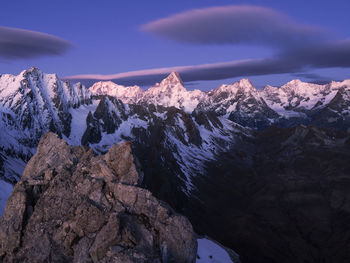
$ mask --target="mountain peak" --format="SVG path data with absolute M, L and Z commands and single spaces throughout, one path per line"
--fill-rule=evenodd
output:
M 285 84 L 286 85 L 298 85 L 302 83 L 305 83 L 303 82 L 299 79 L 294 79 Z
M 239 79 L 241 80 L 237 81 L 231 85 L 226 85 L 232 89 L 233 88 L 235 90 L 239 90 L 247 92 L 251 91 L 255 91 L 256 90 L 252 83 L 251 83 L 249 79 Z
M 140 98 L 141 98 L 143 91 L 139 86 L 125 86 L 117 84 L 112 81 L 99 81 L 92 85 L 89 89 L 92 94 L 97 95 L 107 95 L 111 96 L 116 97 L 122 101 L 123 103 L 130 104 L 137 103 Z
M 183 87 L 183 83 L 180 76 L 178 72 L 173 71 L 173 72 L 170 73 L 166 78 L 161 81 L 160 86 L 170 85 L 174 85 L 181 84 Z
M 38 73 L 42 74 L 43 73 L 39 68 L 32 66 L 32 67 L 26 70 L 24 70 L 19 74 L 24 76 L 30 74 L 34 74 L 32 73 L 36 74 L 40 74 Z
M 26 72 L 31 73 L 44 73 L 38 68 L 33 66 L 27 70 L 26 71 Z
M 318 93 L 325 88 L 325 85 L 316 84 L 314 83 L 304 82 L 298 79 L 296 79 L 290 81 L 281 87 L 285 92 L 292 92 L 306 95 L 307 94 L 314 92 L 314 93 Z
M 34 66 L 33 66 L 27 71 L 40 71 L 40 69 Z
M 212 91 L 208 92 L 211 93 L 216 92 L 214 93 L 221 92 L 227 92 L 235 94 L 240 90 L 240 91 L 249 92 L 256 91 L 255 87 L 252 84 L 249 79 L 242 79 L 238 81 L 237 81 L 232 84 L 226 85 L 228 84 L 224 84 L 220 86 L 216 89 Z
M 253 87 L 253 86 L 249 79 L 243 78 L 245 79 L 242 79 L 235 83 L 237 83 L 240 85 L 238 86 L 245 87 Z

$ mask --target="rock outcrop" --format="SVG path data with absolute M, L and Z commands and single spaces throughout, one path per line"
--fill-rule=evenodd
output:
M 148 191 L 137 186 L 140 180 L 138 169 L 135 164 L 130 143 L 123 142 L 113 146 L 105 155 L 95 156 L 92 150 L 81 147 L 72 147 L 52 133 L 47 133 L 40 141 L 37 152 L 31 159 L 26 167 L 21 180 L 15 187 L 9 199 L 3 216 L 0 223 L 0 262 L 162 262 L 195 262 L 197 245 L 191 225 L 185 217 L 177 214 L 166 204 L 158 200 Z

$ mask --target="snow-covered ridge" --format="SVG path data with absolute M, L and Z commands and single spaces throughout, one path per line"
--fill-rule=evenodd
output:
M 54 100 L 59 96 L 63 103 L 74 106 L 86 100 L 90 99 L 91 95 L 89 91 L 84 86 L 79 83 L 76 83 L 72 85 L 67 81 L 61 81 L 56 74 L 46 74 L 37 68 L 33 67 L 28 70 L 24 70 L 18 75 L 4 74 L 0 75 L 0 102 L 5 106 L 9 106 L 16 105 L 21 98 L 26 95 L 40 95 L 45 101 Z
M 267 86 L 261 91 L 261 94 L 268 106 L 281 116 L 286 118 L 293 117 L 301 117 L 306 115 L 304 114 L 312 114 L 327 107 L 336 96 L 340 89 L 350 90 L 350 80 L 345 80 L 341 82 L 337 82 L 333 81 L 328 84 L 321 85 L 303 82 L 299 80 L 292 80 L 279 88 L 275 87 Z M 341 110 L 347 110 L 346 108 Z
M 78 83 L 72 85 L 67 81 L 61 81 L 56 74 L 46 74 L 34 67 L 28 70 L 24 70 L 17 76 L 9 74 L 0 75 L 0 126 L 1 130 L 0 149 L 0 177 L 5 177 L 10 181 L 15 181 L 20 177 L 24 165 L 35 151 L 36 145 L 42 135 L 48 131 L 53 131 L 59 134 L 68 136 L 70 132 L 70 126 L 72 117 L 70 113 L 70 109 L 78 107 L 83 104 L 89 104 L 91 99 L 91 93 L 82 85 Z M 2 155 L 2 151 L 7 153 Z
M 170 75 L 159 83 L 157 83 L 152 87 L 145 91 L 143 91 L 140 87 L 136 86 L 125 87 L 114 83 L 110 81 L 103 82 L 101 81 L 96 83 L 89 88 L 90 92 L 95 95 L 107 95 L 116 97 L 127 104 L 150 104 L 159 105 L 167 107 L 171 107 L 172 106 L 183 110 L 187 112 L 192 112 L 202 100 L 206 97 L 205 93 L 199 90 L 187 91 L 184 86 L 179 74 L 173 71 Z
M 184 86 L 180 76 L 177 72 L 172 72 L 169 76 L 144 92 L 138 86 L 126 87 L 110 82 L 97 82 L 89 90 L 94 94 L 115 96 L 127 104 L 151 104 L 178 108 L 190 113 L 195 110 L 214 111 L 218 114 L 234 120 L 245 118 L 260 118 L 267 125 L 272 123 L 281 118 L 288 118 L 292 117 L 305 118 L 305 111 L 310 111 L 323 108 L 332 100 L 341 88 L 349 89 L 350 85 L 350 80 L 345 80 L 341 82 L 332 82 L 328 84 L 322 85 L 304 82 L 297 79 L 291 81 L 280 87 L 267 86 L 262 90 L 256 89 L 248 79 L 242 79 L 230 85 L 224 84 L 208 92 L 203 92 L 199 90 L 188 91 Z
M 169 76 L 145 91 L 143 91 L 137 86 L 126 87 L 121 85 L 116 84 L 110 81 L 102 82 L 98 82 L 91 86 L 89 90 L 96 95 L 107 95 L 114 96 L 121 100 L 127 104 L 149 104 L 160 105 L 166 107 L 175 107 L 183 110 L 189 113 L 193 112 L 199 104 L 211 104 L 214 97 L 215 103 L 220 102 L 215 98 L 221 96 L 222 100 L 230 101 L 232 97 L 236 97 L 238 93 L 248 93 L 256 99 L 261 100 L 258 90 L 254 88 L 250 81 L 247 79 L 243 79 L 231 85 L 223 85 L 216 89 L 209 92 L 205 92 L 198 90 L 194 90 L 190 91 L 185 88 L 182 80 L 177 72 L 171 72 Z M 227 94 L 229 97 L 223 98 L 222 94 Z
M 34 67 L 33 68 L 23 71 L 17 76 L 6 74 L 0 76 L 0 110 L 4 109 L 9 115 L 14 116 L 18 125 L 22 130 L 35 136 L 38 131 L 55 130 L 61 133 L 65 133 L 65 122 L 70 120 L 69 113 L 69 108 L 73 107 L 77 107 L 84 103 L 88 103 L 91 97 L 90 93 L 84 86 L 79 83 L 72 85 L 67 81 L 60 81 L 56 74 L 46 74 Z
M 177 72 L 172 72 L 165 79 L 144 91 L 139 86 L 132 86 L 126 87 L 109 81 L 96 83 L 87 90 L 80 84 L 71 85 L 67 82 L 60 81 L 55 74 L 45 74 L 34 67 L 16 76 L 6 74 L 0 76 L 0 106 L 4 109 L 19 112 L 18 105 L 25 105 L 30 101 L 34 100 L 38 106 L 34 110 L 45 113 L 39 120 L 53 119 L 57 130 L 61 125 L 63 115 L 69 116 L 68 107 L 77 107 L 91 98 L 91 94 L 96 95 L 108 95 L 119 99 L 126 104 L 148 105 L 152 104 L 167 107 L 174 107 L 189 113 L 196 111 L 212 111 L 244 126 L 256 129 L 262 129 L 274 123 L 284 122 L 291 118 L 307 119 L 316 112 L 326 107 L 335 97 L 339 90 L 350 89 L 350 80 L 345 80 L 341 82 L 334 82 L 324 85 L 320 85 L 293 80 L 280 87 L 267 86 L 262 90 L 256 89 L 248 79 L 242 79 L 230 85 L 225 84 L 208 92 L 197 90 L 186 90 L 180 76 Z M 27 113 L 22 116 L 35 115 L 31 107 L 25 108 Z M 62 109 L 65 114 L 58 116 L 58 107 Z M 48 120 L 38 126 L 47 128 Z M 348 107 L 339 110 L 340 113 L 349 111 Z
M 240 102 L 247 101 L 248 104 L 264 104 L 259 92 L 252 84 L 248 79 L 242 79 L 236 82 L 231 85 L 222 85 L 216 89 L 212 90 L 207 93 L 208 97 L 206 101 L 202 101 L 205 106 L 202 108 L 205 110 L 213 110 L 219 113 L 225 114 L 229 114 L 234 111 L 238 111 L 237 104 Z

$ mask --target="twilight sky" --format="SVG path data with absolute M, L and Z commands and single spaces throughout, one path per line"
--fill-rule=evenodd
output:
M 350 2 L 346 0 L 314 0 L 302 1 L 288 0 L 244 1 L 222 0 L 179 0 L 175 1 L 153 0 L 136 0 L 122 1 L 112 0 L 94 1 L 90 0 L 60 1 L 34 0 L 28 1 L 14 0 L 1 2 L 0 31 L 0 73 L 18 74 L 21 70 L 35 66 L 49 73 L 56 73 L 61 77 L 73 76 L 74 79 L 111 79 L 120 84 L 137 84 L 147 86 L 161 80 L 169 71 L 178 70 L 189 89 L 198 88 L 205 90 L 246 77 L 258 87 L 266 85 L 281 85 L 292 79 L 298 78 L 307 81 L 320 82 L 350 78 Z

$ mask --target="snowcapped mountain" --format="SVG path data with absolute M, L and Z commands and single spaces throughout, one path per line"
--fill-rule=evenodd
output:
M 178 73 L 177 72 L 173 72 L 160 83 L 150 88 L 145 92 L 143 97 L 140 102 L 143 104 L 149 104 L 160 105 L 166 107 L 170 107 L 172 106 L 183 110 L 186 112 L 191 113 L 201 101 L 205 99 L 206 97 L 205 93 L 199 90 L 187 91 L 184 87 L 184 85 Z
M 169 76 L 154 86 L 143 92 L 138 92 L 136 97 L 130 92 L 131 97 L 125 96 L 124 93 L 116 97 L 126 103 L 131 103 L 135 104 L 148 105 L 152 104 L 167 107 L 175 107 L 189 113 L 196 111 L 213 111 L 220 116 L 224 116 L 229 119 L 241 125 L 252 128 L 262 128 L 266 127 L 272 123 L 274 118 L 278 118 L 280 116 L 268 107 L 258 90 L 254 88 L 250 81 L 246 79 L 237 82 L 231 85 L 223 85 L 216 89 L 209 92 L 203 92 L 199 90 L 187 91 L 178 73 L 173 71 Z M 119 89 L 127 88 L 108 82 L 98 82 L 89 89 L 94 94 L 99 95 L 103 94 L 113 96 L 116 94 L 115 89 L 109 87 L 119 87 Z M 102 93 L 102 86 L 106 87 Z
M 35 67 L 28 70 L 23 71 L 17 76 L 8 74 L 0 75 L 0 126 L 2 129 L 2 135 L 0 141 L 0 158 L 2 161 L 2 167 L 0 167 L 0 175 L 4 176 L 9 180 L 14 182 L 20 177 L 24 164 L 32 155 L 41 136 L 48 131 L 53 131 L 61 135 L 69 136 L 72 117 L 70 113 L 70 109 L 76 108 L 83 104 L 89 104 L 91 101 L 91 96 L 89 91 L 79 83 L 72 85 L 68 82 L 64 82 L 58 79 L 57 75 L 53 74 L 45 74 Z
M 0 156 L 1 160 L 2 177 L 12 182 L 18 180 L 25 163 L 33 154 L 40 137 L 47 131 L 55 132 L 64 138 L 72 145 L 88 145 L 98 152 L 106 151 L 113 144 L 121 140 L 131 140 L 142 152 L 153 151 L 154 144 L 161 148 L 162 154 L 156 153 L 154 158 L 159 163 L 156 169 L 161 170 L 167 169 L 165 161 L 173 160 L 173 170 L 177 172 L 173 180 L 181 180 L 181 191 L 187 193 L 191 190 L 191 179 L 193 174 L 204 173 L 203 162 L 210 160 L 214 160 L 219 152 L 224 151 L 232 147 L 235 137 L 249 134 L 249 131 L 223 117 L 218 116 L 210 112 L 200 111 L 192 112 L 199 102 L 205 98 L 206 94 L 200 91 L 186 91 L 179 76 L 175 71 L 160 83 L 146 91 L 142 91 L 139 87 L 123 87 L 110 82 L 99 82 L 92 86 L 89 91 L 79 83 L 72 85 L 68 82 L 61 82 L 55 74 L 46 74 L 35 68 L 21 72 L 18 76 L 2 75 L 0 79 L 0 114 L 1 118 L 0 127 L 3 127 L 3 135 L 0 140 L 1 146 Z M 125 104 L 119 99 L 118 95 L 124 100 Z M 18 167 L 17 171 L 13 171 L 14 167 Z M 148 166 L 146 160 L 144 166 Z
M 203 92 L 198 90 L 187 91 L 178 73 L 173 72 L 161 82 L 145 91 L 137 86 L 125 87 L 109 82 L 97 82 L 89 90 L 79 83 L 73 85 L 66 81 L 62 81 L 54 74 L 45 74 L 35 67 L 22 72 L 17 76 L 6 74 L 0 75 L 0 126 L 2 130 L 0 141 L 0 166 L 1 176 L 12 182 L 17 181 L 26 162 L 32 155 L 41 136 L 48 131 L 54 131 L 74 145 L 89 145 L 100 151 L 117 141 L 127 139 L 144 143 L 153 139 L 154 134 L 158 134 L 160 141 L 172 152 L 177 169 L 183 178 L 184 189 L 190 189 L 191 181 L 190 174 L 198 173 L 202 166 L 198 163 L 187 160 L 204 159 L 215 159 L 218 152 L 224 151 L 233 145 L 239 133 L 249 136 L 250 131 L 243 128 L 264 129 L 272 124 L 285 127 L 301 124 L 313 124 L 317 126 L 347 130 L 350 126 L 350 100 L 349 95 L 350 81 L 334 82 L 324 85 L 305 83 L 298 80 L 291 81 L 279 88 L 268 86 L 261 90 L 257 90 L 248 79 L 243 79 L 231 85 L 222 85 L 213 91 Z
M 320 125 L 329 128 L 342 129 L 346 128 L 349 129 L 350 125 L 350 86 L 344 86 L 336 85 L 337 89 L 338 90 L 332 91 L 336 93 L 334 97 L 321 109 L 315 112 L 313 116 L 314 121 L 312 122 L 316 125 Z
M 99 95 L 107 95 L 111 96 L 116 97 L 122 101 L 124 103 L 129 104 L 133 104 L 138 103 L 140 99 L 141 99 L 143 94 L 143 90 L 138 86 L 130 86 L 126 87 L 121 85 L 115 84 L 114 82 L 110 81 L 103 81 L 105 82 L 100 81 L 92 85 L 89 89 L 92 94 Z
M 208 100 L 203 102 L 204 105 L 200 105 L 205 109 L 214 111 L 222 115 L 229 114 L 237 109 L 237 104 L 240 99 L 243 100 L 252 99 L 255 101 L 259 101 L 261 100 L 259 92 L 256 90 L 248 79 L 243 79 L 231 85 L 222 85 L 216 89 L 208 92 Z
M 260 128 L 269 126 L 274 118 L 278 117 L 277 113 L 270 109 L 262 97 L 260 93 L 252 84 L 248 79 L 243 79 L 231 85 L 223 85 L 216 89 L 207 93 L 208 99 L 203 101 L 198 105 L 197 110 L 206 111 L 213 111 L 220 115 L 226 116 L 229 119 L 244 126 L 254 128 Z
M 333 82 L 323 85 L 303 82 L 299 80 L 293 80 L 279 88 L 276 87 L 266 86 L 261 93 L 268 105 L 274 110 L 283 116 L 284 115 L 288 116 L 289 115 L 298 112 L 305 112 L 322 108 L 330 102 L 335 96 L 339 89 L 345 86 L 350 86 L 350 82 L 346 80 L 342 82 Z
M 269 106 L 271 108 L 277 112 L 284 117 L 301 117 L 308 111 L 318 108 L 322 107 L 322 105 L 327 104 L 330 100 L 335 95 L 335 91 L 329 90 L 326 85 L 319 85 L 310 83 L 306 83 L 299 80 L 293 80 L 279 88 L 268 86 L 265 87 L 262 92 L 262 95 Z
M 93 95 L 107 95 L 116 97 L 126 104 L 145 104 L 143 105 L 152 104 L 166 107 L 170 107 L 172 106 L 183 110 L 186 112 L 190 113 L 195 109 L 199 102 L 205 99 L 206 95 L 205 93 L 199 90 L 187 91 L 184 87 L 182 80 L 177 72 L 173 72 L 160 83 L 159 83 L 145 91 L 144 91 L 138 86 L 125 87 L 114 83 L 110 81 L 102 82 L 97 82 L 89 89 Z
M 260 130 L 264 129 L 273 124 L 279 126 L 285 127 L 294 126 L 300 124 L 316 124 L 325 127 L 330 126 L 319 119 L 317 112 L 324 112 L 324 108 L 333 100 L 340 89 L 350 87 L 350 81 L 346 80 L 342 82 L 332 82 L 325 85 L 321 85 L 303 82 L 299 80 L 293 80 L 280 87 L 267 86 L 262 90 L 256 89 L 248 79 L 243 79 L 232 84 L 228 85 L 222 85 L 216 89 L 207 92 L 203 92 L 199 90 L 188 91 L 185 87 L 178 73 L 172 72 L 168 77 L 145 91 L 136 86 L 130 87 L 125 87 L 109 82 L 99 82 L 93 85 L 89 90 L 96 95 L 108 95 L 119 99 L 126 104 L 137 104 L 146 106 L 151 104 L 166 107 L 174 107 L 189 113 L 205 111 L 207 112 L 211 111 L 232 121 L 245 127 Z M 346 119 L 341 113 L 346 113 L 347 108 L 343 108 L 340 114 Z M 348 127 L 337 125 L 338 128 L 346 129 Z M 348 120 L 341 122 L 348 126 Z
M 235 138 L 246 134 L 243 128 L 223 118 L 204 112 L 192 115 L 174 107 L 168 108 L 160 106 L 125 105 L 116 98 L 108 96 L 101 96 L 97 98 L 99 102 L 95 110 L 80 117 L 86 118 L 87 126 L 81 138 L 81 144 L 90 146 L 97 152 L 105 152 L 112 145 L 121 140 L 132 141 L 136 151 L 141 152 L 140 160 L 145 171 L 149 169 L 153 171 L 158 170 L 162 171 L 170 169 L 177 175 L 172 178 L 168 176 L 169 180 L 177 181 L 181 191 L 187 194 L 192 188 L 191 180 L 194 174 L 201 174 L 205 173 L 203 165 L 205 161 L 214 160 L 219 153 L 232 147 Z M 68 141 L 74 144 L 74 138 L 68 138 Z M 150 157 L 156 163 L 150 165 Z
M 74 108 L 90 101 L 90 93 L 79 83 L 72 85 L 67 82 L 60 81 L 56 74 L 45 74 L 36 68 L 32 68 L 22 72 L 17 76 L 5 74 L 0 76 L 0 104 L 2 109 L 10 116 L 15 117 L 18 122 L 19 127 L 25 132 L 36 138 L 37 133 L 41 134 L 42 131 L 53 130 L 68 135 L 70 127 L 70 119 L 69 108 Z

